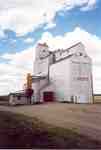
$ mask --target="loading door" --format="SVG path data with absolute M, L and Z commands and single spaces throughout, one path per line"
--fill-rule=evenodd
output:
M 50 91 L 47 91 L 43 93 L 43 99 L 45 102 L 49 102 L 54 101 L 54 92 Z

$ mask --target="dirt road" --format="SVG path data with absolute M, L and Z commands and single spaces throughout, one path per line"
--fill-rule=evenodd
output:
M 15 112 L 27 115 L 27 116 L 36 117 L 45 122 L 56 126 L 67 128 L 71 128 L 76 131 L 84 135 L 86 135 L 92 138 L 92 139 L 96 139 L 100 141 L 101 141 L 101 105 L 89 104 L 75 104 L 57 103 L 48 103 L 46 104 L 35 105 L 27 106 L 19 106 L 15 107 L 5 106 L 0 106 L 0 110 L 7 111 Z

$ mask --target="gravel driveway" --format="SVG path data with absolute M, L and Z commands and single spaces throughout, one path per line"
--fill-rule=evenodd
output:
M 7 111 L 15 112 L 23 114 L 28 116 L 35 117 L 36 117 L 45 122 L 56 126 L 67 128 L 71 128 L 84 135 L 91 137 L 92 139 L 96 139 L 100 141 L 101 141 L 101 105 L 99 104 L 75 104 L 57 103 L 46 103 L 44 104 L 24 106 L 18 106 L 14 107 L 8 106 L 0 106 L 0 110 Z

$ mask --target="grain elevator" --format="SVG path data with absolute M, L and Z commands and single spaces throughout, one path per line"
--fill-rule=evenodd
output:
M 93 103 L 93 92 L 92 71 L 92 61 L 90 57 L 86 53 L 84 45 L 80 42 L 66 49 L 60 49 L 53 51 L 51 51 L 46 43 L 41 44 L 39 43 L 36 47 L 36 52 L 34 64 L 34 73 L 32 77 L 32 87 L 34 91 L 33 98 L 33 102 L 37 102 L 56 101 L 62 102 L 83 103 Z

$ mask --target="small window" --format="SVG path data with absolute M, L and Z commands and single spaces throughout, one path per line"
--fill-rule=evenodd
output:
M 69 53 L 69 50 L 67 50 L 67 53 Z
M 53 55 L 53 63 L 55 63 L 56 59 L 56 57 L 54 53 Z
M 63 52 L 61 50 L 60 52 L 60 56 L 61 56 Z
M 46 52 L 45 48 L 43 51 L 44 52 Z
M 83 53 L 79 52 L 79 53 L 74 54 L 77 56 L 83 56 Z
M 80 53 L 79 52 L 80 56 L 84 55 L 81 53 Z

